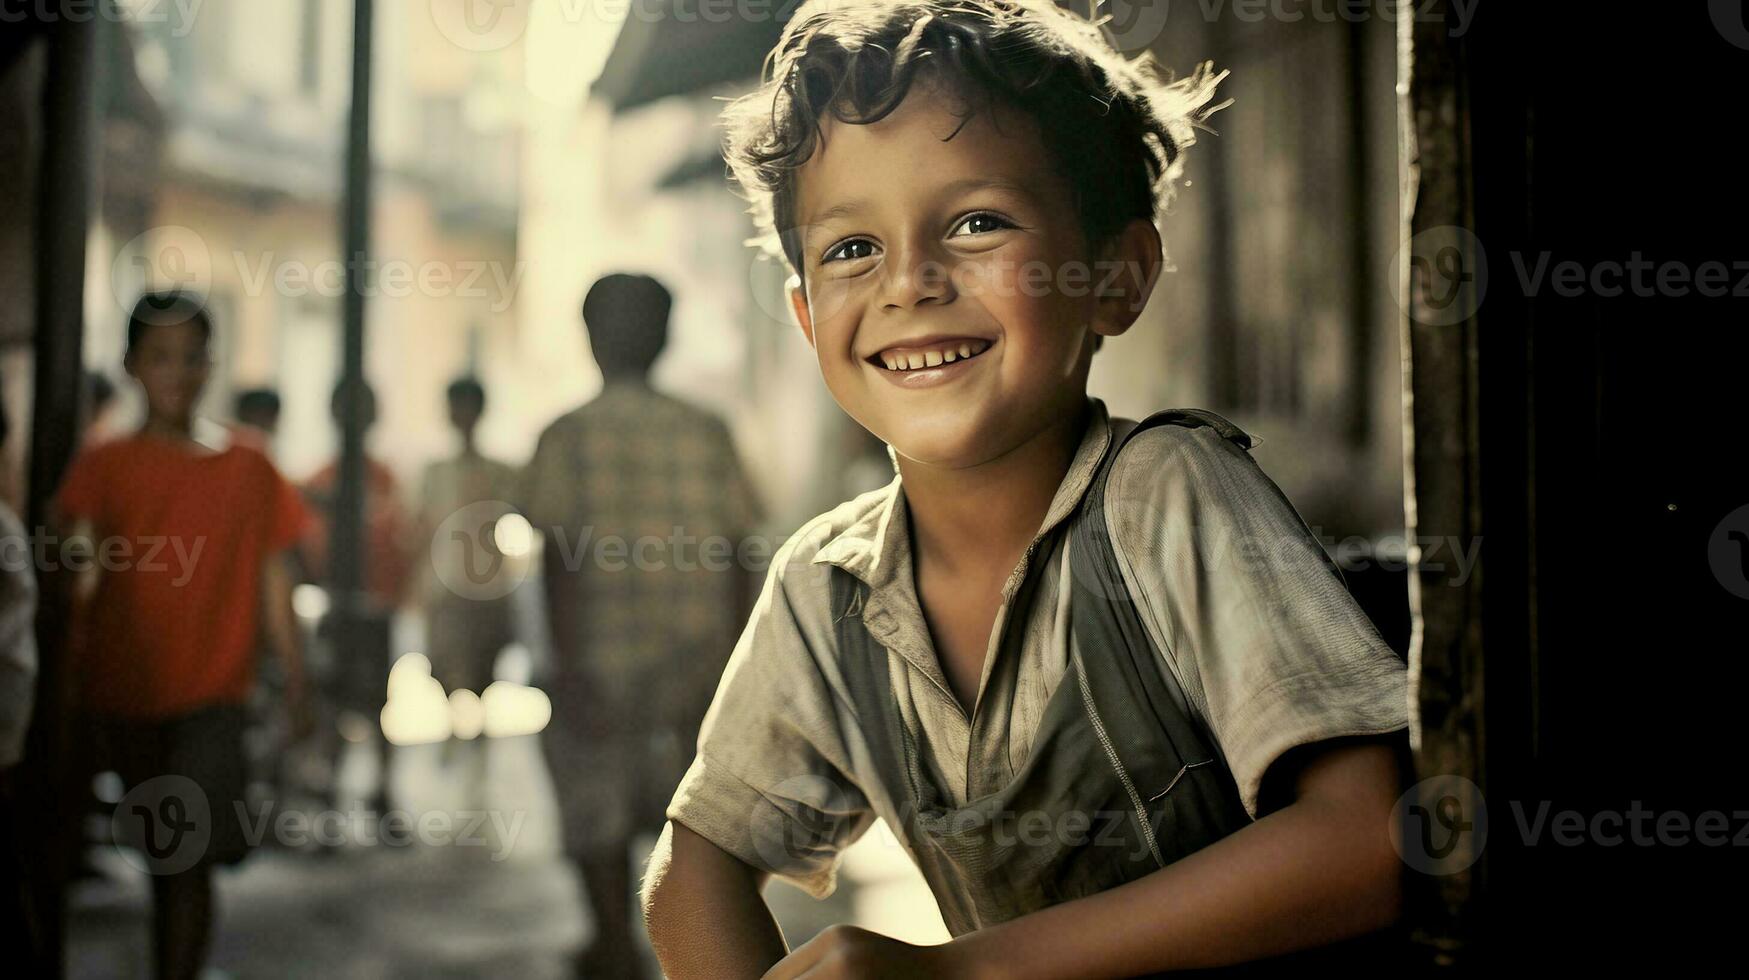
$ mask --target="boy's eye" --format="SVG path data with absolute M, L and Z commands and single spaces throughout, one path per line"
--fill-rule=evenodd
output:
M 1016 226 L 1011 222 L 997 214 L 986 212 L 979 212 L 967 216 L 954 228 L 952 236 L 983 234 Z
M 873 257 L 875 249 L 874 243 L 866 239 L 851 239 L 830 248 L 822 258 L 822 263 L 851 260 Z

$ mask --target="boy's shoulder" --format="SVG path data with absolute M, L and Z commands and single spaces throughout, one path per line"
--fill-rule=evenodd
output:
M 1119 477 L 1195 475 L 1211 466 L 1250 459 L 1250 450 L 1264 441 L 1219 414 L 1203 409 L 1176 408 L 1159 411 L 1139 421 L 1123 418 L 1112 418 L 1113 437 L 1124 441 L 1112 465 L 1111 481 L 1117 482 Z
M 1157 522 L 1166 510 L 1182 512 L 1194 520 L 1210 518 L 1256 493 L 1273 487 L 1249 452 L 1263 441 L 1216 413 L 1199 409 L 1169 409 L 1147 417 L 1156 423 L 1138 431 L 1139 421 L 1113 418 L 1113 437 L 1124 440 L 1107 476 L 1105 502 L 1107 521 L 1114 534 L 1120 535 Z M 1127 520 L 1146 514 L 1150 521 Z

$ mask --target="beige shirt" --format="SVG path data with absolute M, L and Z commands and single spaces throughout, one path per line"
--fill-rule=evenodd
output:
M 760 520 L 760 509 L 725 422 L 712 413 L 634 380 L 611 378 L 593 400 L 556 420 L 543 432 L 522 477 L 519 508 L 547 544 L 548 592 L 554 639 L 562 658 L 587 660 L 594 668 L 628 679 L 651 671 L 699 675 L 700 683 L 688 683 L 700 703 L 725 662 L 740 626 L 742 579 L 728 573 L 741 540 Z
M 942 791 L 957 804 L 993 792 L 1023 764 L 1045 705 L 1068 665 L 1073 636 L 1065 577 L 1069 523 L 1109 442 L 1136 423 L 1110 417 L 1102 401 L 1091 398 L 1090 422 L 1035 539 L 1004 586 L 974 710 L 969 718 L 953 695 L 935 656 L 914 585 L 907 507 L 899 477 L 806 523 L 775 555 L 759 601 L 730 659 L 701 730 L 697 755 L 668 807 L 668 815 L 755 867 L 786 877 L 818 897 L 831 893 L 839 852 L 867 829 L 875 815 L 894 820 L 895 796 L 866 775 L 875 771 L 837 663 L 828 576 L 836 564 L 870 586 L 861 616 L 876 641 L 890 651 L 889 674 L 900 715 Z M 1125 446 L 1108 479 L 1106 517 L 1123 576 L 1168 674 L 1212 731 L 1254 819 L 1264 771 L 1289 748 L 1335 737 L 1391 732 L 1408 726 L 1407 669 L 1352 599 L 1298 513 L 1244 450 L 1208 428 L 1167 425 L 1146 430 Z M 834 826 L 828 845 L 797 853 L 798 827 Z M 1034 562 L 1044 562 L 1036 589 L 1020 589 Z

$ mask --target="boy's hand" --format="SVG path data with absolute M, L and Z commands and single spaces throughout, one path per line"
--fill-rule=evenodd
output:
M 814 980 L 834 980 L 838 978 L 918 978 L 964 976 L 964 972 L 954 969 L 947 959 L 956 946 L 917 946 L 854 926 L 834 925 L 796 949 L 767 972 L 762 980 L 788 980 L 793 977 Z

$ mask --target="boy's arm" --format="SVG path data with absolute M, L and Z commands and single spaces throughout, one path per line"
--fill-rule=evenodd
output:
M 303 660 L 301 638 L 292 601 L 294 577 L 290 562 L 290 549 L 272 552 L 263 562 L 261 595 L 264 636 L 281 665 L 285 681 L 286 704 L 293 739 L 300 739 L 310 734 L 314 725 Z
M 786 956 L 786 945 L 760 893 L 770 874 L 781 876 L 817 899 L 833 892 L 839 856 L 875 822 L 874 807 L 854 779 L 853 752 L 844 735 L 854 723 L 841 715 L 826 670 L 832 659 L 819 653 L 822 637 L 831 637 L 830 566 L 812 560 L 823 537 L 806 526 L 777 549 L 753 612 L 731 656 L 699 731 L 696 755 L 666 809 L 669 824 L 651 860 L 644 890 L 645 916 L 653 947 L 669 977 L 758 977 Z
M 666 976 L 680 980 L 691 978 L 758 978 L 788 953 L 786 943 L 761 894 L 769 874 L 747 865 L 680 823 L 671 820 L 667 823 L 651 857 L 642 893 L 643 912 L 651 943 Z
M 942 946 L 917 948 L 859 929 L 833 928 L 803 946 L 767 975 L 773 977 L 883 976 L 902 968 L 908 975 L 1024 978 L 1111 977 L 1228 965 L 1337 941 L 1386 927 L 1399 919 L 1402 865 L 1389 838 L 1391 815 L 1403 782 L 1396 734 L 1386 738 L 1334 740 L 1301 750 L 1293 802 L 1211 845 L 1133 882 L 968 934 Z

